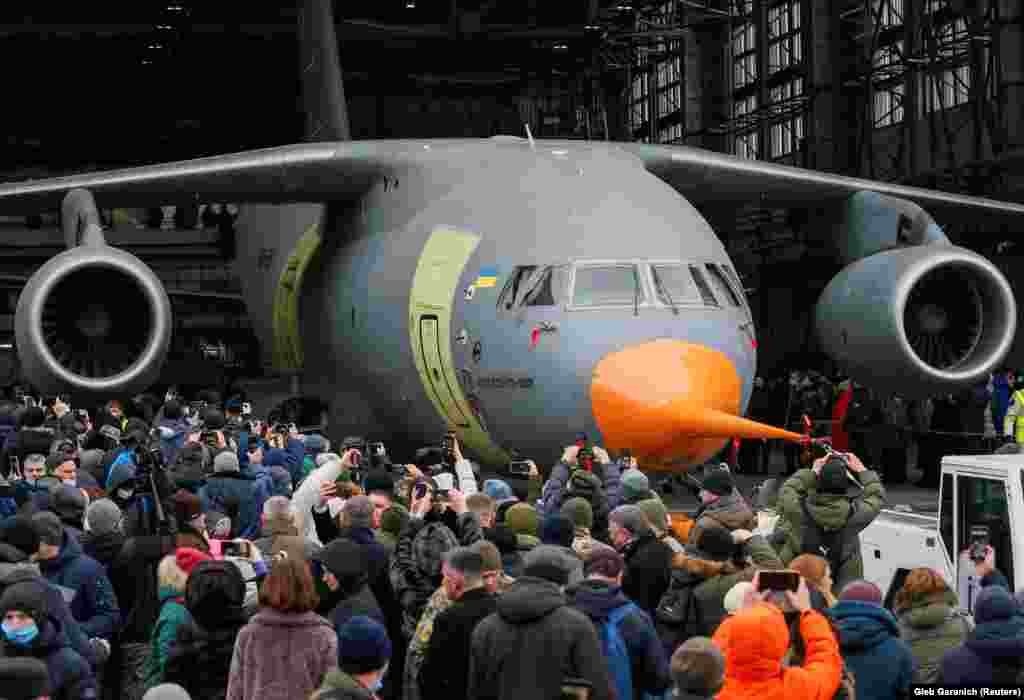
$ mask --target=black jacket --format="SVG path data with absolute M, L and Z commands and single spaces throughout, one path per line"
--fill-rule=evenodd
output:
M 445 700 L 468 697 L 466 685 L 468 673 L 472 635 L 478 623 L 496 610 L 497 598 L 483 587 L 466 592 L 452 607 L 443 611 L 435 618 L 429 644 L 419 677 L 422 700 Z
M 556 584 L 535 577 L 521 577 L 497 600 L 497 610 L 477 625 L 472 637 L 466 697 L 476 700 L 558 699 L 563 681 L 568 678 L 583 678 L 592 684 L 592 700 L 610 700 L 613 691 L 596 630 L 585 614 L 567 605 L 564 596 Z
M 97 693 L 95 678 L 88 662 L 70 647 L 66 637 L 55 619 L 49 617 L 39 625 L 39 635 L 28 647 L 22 647 L 5 640 L 0 644 L 0 658 L 26 657 L 39 659 L 46 664 L 49 678 L 50 690 L 48 696 L 54 700 L 95 700 Z
M 193 621 L 178 627 L 175 644 L 171 648 L 164 674 L 164 683 L 175 683 L 183 687 L 192 698 L 208 700 L 225 700 L 230 667 L 237 635 L 244 624 L 243 619 L 232 622 L 225 622 L 214 629 L 207 630 Z
M 84 552 L 102 565 L 109 576 L 111 567 L 125 544 L 125 536 L 119 532 L 114 532 L 99 536 L 85 531 L 80 539 L 80 544 Z
M 659 695 L 671 685 L 671 678 L 668 658 L 650 618 L 643 611 L 637 611 L 624 617 L 617 628 L 629 652 L 634 697 L 642 697 L 643 693 Z M 566 590 L 566 596 L 570 604 L 584 612 L 599 629 L 605 624 L 612 612 L 630 602 L 618 586 L 595 580 L 586 580 Z
M 656 538 L 653 532 L 648 532 L 626 545 L 622 553 L 626 564 L 626 570 L 623 578 L 622 591 L 652 618 L 660 600 L 670 583 L 671 575 L 672 551 L 670 547 Z
M 163 557 L 174 552 L 176 545 L 174 536 L 147 535 L 129 538 L 110 567 L 110 578 L 121 610 L 122 630 L 120 639 L 121 643 L 148 643 L 159 614 L 157 567 Z
M 367 586 L 363 585 L 354 595 L 344 597 L 335 605 L 327 617 L 336 630 L 340 630 L 342 626 L 354 617 L 365 616 L 375 620 L 381 624 L 386 626 L 386 619 L 373 593 Z

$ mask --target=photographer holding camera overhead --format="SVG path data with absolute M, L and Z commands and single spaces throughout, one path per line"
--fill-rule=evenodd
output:
M 263 465 L 268 468 L 280 466 L 287 470 L 292 480 L 292 486 L 295 490 L 302 480 L 302 466 L 305 449 L 303 438 L 298 432 L 297 427 L 293 424 L 276 423 L 270 429 L 267 438 L 269 448 L 264 452 Z
M 833 592 L 837 595 L 847 583 L 863 578 L 863 563 L 858 534 L 875 519 L 887 501 L 878 472 L 867 469 L 854 453 L 839 453 L 826 448 L 826 454 L 815 460 L 811 469 L 800 469 L 781 486 L 778 502 L 782 517 L 777 528 L 779 557 L 786 565 L 800 554 L 816 554 L 828 560 L 833 581 Z

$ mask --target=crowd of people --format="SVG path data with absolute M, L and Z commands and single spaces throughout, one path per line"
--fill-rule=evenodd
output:
M 529 463 L 528 495 L 521 501 L 506 480 L 480 479 L 456 440 L 418 451 L 414 464 L 393 464 L 383 445 L 350 436 L 333 449 L 325 435 L 300 433 L 294 424 L 253 420 L 241 399 L 187 403 L 170 394 L 161 403 L 111 401 L 92 411 L 74 410 L 62 396 L 0 415 L 0 619 L 0 699 L 21 699 L 436 700 L 732 698 L 894 698 L 908 694 L 911 683 L 989 684 L 1023 677 L 1024 615 L 995 565 L 992 549 L 977 565 L 984 589 L 969 616 L 939 574 L 924 568 L 912 570 L 888 608 L 882 591 L 864 579 L 858 534 L 877 516 L 886 501 L 881 479 L 852 453 L 827 455 L 786 479 L 778 495 L 778 523 L 770 527 L 738 491 L 729 468 L 711 464 L 689 482 L 700 504 L 690 519 L 674 519 L 633 459 L 616 460 L 581 435 L 549 470 Z

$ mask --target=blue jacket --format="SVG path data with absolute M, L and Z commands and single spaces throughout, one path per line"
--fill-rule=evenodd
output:
M 643 697 L 644 693 L 659 695 L 671 686 L 669 660 L 661 643 L 650 618 L 645 612 L 639 609 L 636 613 L 625 616 L 618 628 L 628 650 L 631 663 L 631 675 L 635 698 Z M 596 580 L 585 580 L 565 590 L 568 603 L 587 615 L 599 631 L 614 610 L 630 602 L 620 587 Z
M 874 604 L 858 601 L 839 601 L 830 611 L 839 631 L 840 650 L 847 665 L 853 672 L 856 683 L 856 693 L 858 700 L 890 700 L 908 693 L 913 680 L 914 660 L 908 645 L 900 639 L 897 621 L 888 610 Z
M 104 489 L 109 493 L 115 489 L 119 480 L 110 478 L 116 473 L 119 478 L 127 474 L 125 467 L 131 467 L 132 479 L 138 466 L 134 459 L 134 451 L 123 448 L 112 461 L 104 473 Z
M 1024 655 L 1024 617 L 1016 613 L 1016 602 L 1007 595 L 1004 604 L 1008 609 L 1005 616 L 1001 615 L 996 619 L 978 622 L 973 632 L 963 644 L 944 653 L 940 668 L 940 682 L 946 685 L 976 687 L 1007 683 L 1012 685 L 1020 682 L 1019 670 L 1010 671 L 1011 678 L 994 679 L 995 666 L 1006 662 L 1019 663 Z
M 69 606 L 73 616 L 87 636 L 112 640 L 120 622 L 120 612 L 112 585 L 103 568 L 98 562 L 84 554 L 78 541 L 73 535 L 65 530 L 62 544 L 57 558 L 40 562 L 40 570 L 48 582 L 67 590 L 66 597 L 70 598 Z
M 991 401 L 991 407 L 993 422 L 997 434 L 1002 434 L 1004 420 L 1009 407 L 1011 392 L 1005 373 L 996 373 L 993 379 L 993 389 Z
M 26 648 L 3 640 L 0 646 L 0 658 L 26 657 L 39 659 L 46 664 L 50 686 L 48 696 L 54 700 L 95 700 L 97 693 L 95 678 L 88 662 L 69 645 L 68 640 L 58 621 L 50 616 L 39 625 L 39 633 L 35 640 Z
M 191 429 L 188 423 L 183 419 L 172 419 L 162 418 L 158 426 L 160 435 L 160 449 L 165 465 L 172 465 L 178 451 L 184 444 L 188 434 Z
M 289 438 L 286 449 L 274 448 L 267 450 L 263 460 L 263 465 L 269 469 L 274 466 L 281 466 L 287 469 L 292 479 L 293 489 L 297 486 L 302 477 L 302 464 L 305 451 L 304 444 L 301 440 Z
M 252 469 L 246 474 L 238 472 L 225 472 L 217 473 L 209 477 L 206 483 L 199 491 L 203 511 L 214 510 L 228 515 L 237 526 L 233 528 L 238 537 L 253 540 L 259 538 L 261 531 L 261 517 L 263 505 L 272 494 L 272 481 L 269 470 L 265 468 Z

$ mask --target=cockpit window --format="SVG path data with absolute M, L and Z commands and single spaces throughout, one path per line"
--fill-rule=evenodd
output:
M 660 264 L 655 264 L 650 267 L 656 293 L 661 303 L 671 306 L 680 303 L 691 303 L 699 301 L 699 294 L 689 270 L 682 265 Z
M 528 290 L 528 282 L 533 274 L 537 269 L 537 266 L 517 266 L 509 278 L 498 299 L 498 309 L 510 310 L 520 302 Z
M 719 304 L 711 290 L 700 268 L 695 265 L 690 265 L 689 269 L 697 286 L 701 297 L 704 304 L 717 307 Z
M 629 264 L 581 266 L 576 268 L 573 301 L 573 306 L 612 306 L 640 304 L 645 302 L 646 296 L 637 266 Z
M 741 301 L 718 265 L 711 264 L 707 264 L 706 267 L 717 296 L 723 299 L 728 299 L 733 306 L 742 306 Z
M 530 307 L 543 306 L 555 306 L 556 302 L 553 285 L 554 269 L 549 266 L 534 273 L 527 282 L 527 289 L 523 297 L 523 304 Z

